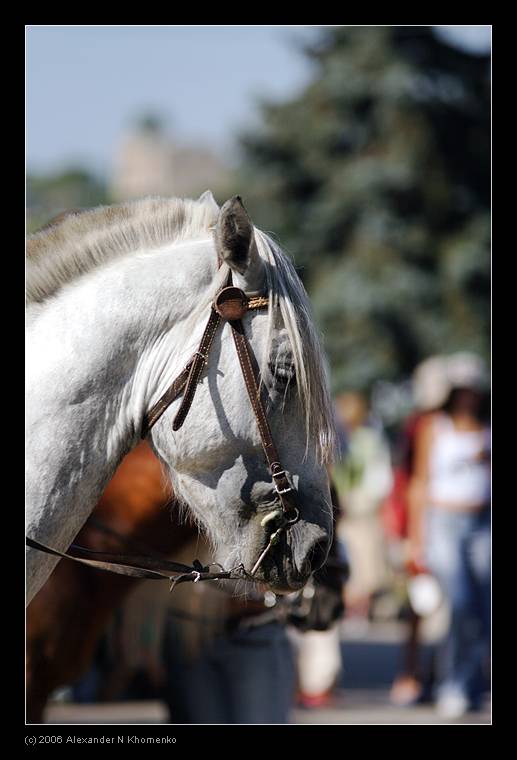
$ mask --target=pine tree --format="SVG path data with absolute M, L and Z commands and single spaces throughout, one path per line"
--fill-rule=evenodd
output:
M 405 378 L 425 355 L 469 349 L 488 357 L 490 305 L 490 87 L 489 56 L 473 56 L 440 41 L 429 27 L 343 27 L 325 30 L 317 43 L 304 51 L 313 61 L 314 79 L 298 97 L 284 104 L 262 104 L 262 125 L 256 132 L 242 135 L 243 164 L 240 186 L 257 224 L 274 230 L 281 243 L 291 252 L 312 298 L 332 367 L 334 388 L 354 387 L 366 390 L 378 379 L 396 381 Z

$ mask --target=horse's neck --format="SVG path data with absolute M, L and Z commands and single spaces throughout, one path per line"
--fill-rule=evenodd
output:
M 92 510 L 123 456 L 138 443 L 142 417 L 152 401 L 159 397 L 179 368 L 168 360 L 182 334 L 181 323 L 215 272 L 215 261 L 206 250 L 207 242 L 196 246 L 178 246 L 176 250 L 129 257 L 86 276 L 57 295 L 28 322 L 28 422 L 27 535 L 62 550 L 69 545 Z M 200 288 L 196 294 L 187 292 L 187 277 L 191 288 Z M 180 350 L 176 364 L 184 357 Z

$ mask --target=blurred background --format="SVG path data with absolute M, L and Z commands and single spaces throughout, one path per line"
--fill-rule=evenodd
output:
M 326 632 L 289 633 L 296 674 L 289 722 L 430 723 L 441 721 L 435 709 L 441 642 L 450 635 L 455 608 L 446 581 L 441 579 L 441 603 L 421 608 L 411 602 L 409 580 L 425 573 L 411 554 L 410 504 L 418 440 L 416 419 L 449 416 L 456 430 L 472 436 L 486 434 L 489 384 L 490 336 L 491 133 L 490 26 L 425 27 L 397 26 L 27 26 L 27 76 L 26 164 L 27 168 L 27 229 L 32 233 L 62 211 L 154 195 L 197 197 L 210 188 L 219 204 L 240 193 L 255 224 L 274 235 L 293 259 L 311 299 L 329 360 L 342 446 L 334 472 L 340 541 L 351 568 L 343 594 L 346 611 Z M 124 705 L 126 720 L 167 722 L 159 697 L 168 669 L 164 640 L 192 640 L 194 629 L 163 632 L 164 611 L 144 583 L 117 606 L 118 629 L 112 619 L 98 646 L 96 665 L 87 665 L 80 681 L 58 684 L 46 713 L 48 720 L 110 721 L 106 704 Z M 119 668 L 114 630 L 131 630 L 132 673 L 105 697 L 98 683 Z M 442 718 L 488 723 L 488 684 L 476 709 L 442 711 Z M 478 394 L 478 406 L 466 416 L 465 403 L 450 406 L 452 392 L 462 390 Z M 39 632 L 35 639 L 35 659 L 56 659 Z M 304 681 L 303 658 L 320 674 Z M 149 666 L 149 635 L 156 647 Z M 472 499 L 486 506 L 487 496 Z

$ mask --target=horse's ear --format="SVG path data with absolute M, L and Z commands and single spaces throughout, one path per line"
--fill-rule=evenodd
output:
M 215 239 L 217 252 L 222 261 L 228 264 L 231 269 L 245 280 L 246 290 L 261 286 L 257 279 L 263 277 L 263 266 L 256 247 L 253 225 L 242 202 L 240 196 L 234 196 L 222 206 L 215 229 Z
M 214 214 L 219 214 L 220 209 L 211 191 L 207 190 L 203 193 L 202 193 L 198 199 L 198 203 L 204 204 L 210 207 Z

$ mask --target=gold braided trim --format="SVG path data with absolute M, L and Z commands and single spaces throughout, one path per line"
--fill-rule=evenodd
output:
M 248 309 L 257 309 L 267 307 L 269 304 L 269 299 L 266 297 L 254 297 L 249 299 L 248 304 Z

